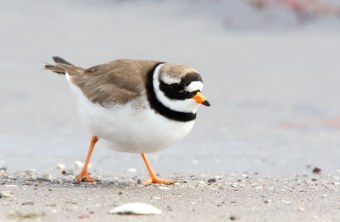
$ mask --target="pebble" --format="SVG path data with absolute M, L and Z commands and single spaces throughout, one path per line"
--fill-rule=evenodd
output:
M 302 207 L 300 205 L 298 208 L 298 211 L 303 212 L 306 210 Z
M 282 200 L 283 203 L 290 204 L 291 202 L 292 201 Z
M 230 216 L 230 220 L 234 221 L 235 220 L 238 218 L 235 216 Z
M 133 202 L 135 203 L 128 203 L 117 207 L 109 211 L 110 214 L 114 214 L 131 215 L 144 215 L 161 214 L 162 212 L 161 210 L 151 205 L 143 203 Z
M 83 212 L 77 217 L 80 219 L 88 219 L 90 216 L 91 215 L 87 212 Z
M 198 181 L 199 184 L 205 184 L 205 181 L 201 180 L 202 181 Z
M 11 184 L 7 184 L 3 186 L 8 187 L 14 187 L 12 188 L 19 186 L 17 185 Z
M 136 169 L 135 168 L 132 168 L 128 169 L 128 172 L 133 173 L 137 172 L 136 171 Z
M 248 178 L 248 174 L 244 173 L 240 175 L 244 178 Z
M 66 176 L 73 175 L 74 175 L 73 171 L 71 170 L 62 170 L 61 173 Z
M 170 190 L 172 188 L 169 187 L 159 186 L 158 189 L 166 191 L 166 190 Z
M 321 169 L 317 167 L 315 167 L 312 172 L 314 173 L 312 174 L 321 174 Z
M 61 171 L 64 171 L 66 167 L 66 165 L 62 163 L 58 163 L 57 165 L 57 169 Z
M 30 206 L 34 205 L 34 202 L 30 201 L 26 201 L 28 202 L 23 202 L 22 205 L 30 205 Z
M 82 168 L 84 164 L 80 161 L 76 161 L 75 164 L 76 169 L 81 169 Z
M 214 178 L 210 178 L 212 179 L 208 179 L 208 181 L 207 181 L 209 184 L 216 183 L 216 179 Z
M 12 192 L 10 191 L 0 191 L 0 198 L 11 197 L 12 196 Z

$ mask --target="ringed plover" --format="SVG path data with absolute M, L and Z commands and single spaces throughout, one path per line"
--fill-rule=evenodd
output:
M 109 148 L 121 152 L 140 153 L 151 176 L 147 183 L 158 183 L 167 184 L 176 182 L 172 180 L 166 180 L 159 178 L 152 169 L 145 153 L 155 152 L 164 149 L 188 134 L 194 125 L 197 110 L 200 105 L 211 106 L 201 93 L 203 82 L 201 76 L 193 67 L 157 61 L 124 59 L 116 60 L 89 68 L 82 68 L 74 65 L 59 57 L 53 57 L 55 64 L 44 64 L 44 68 L 65 76 L 70 85 L 71 89 L 76 96 L 78 102 L 80 115 L 92 134 L 91 142 L 83 169 L 75 179 L 79 181 L 95 182 L 93 178 L 89 177 L 87 168 L 94 146 L 99 139 L 105 142 Z

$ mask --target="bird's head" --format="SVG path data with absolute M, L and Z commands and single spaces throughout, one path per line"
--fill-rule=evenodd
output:
M 203 81 L 198 71 L 192 68 L 187 66 L 167 63 L 165 63 L 158 66 L 155 71 L 153 80 L 153 84 L 156 96 L 159 101 L 165 106 L 174 111 L 180 112 L 191 113 L 195 114 L 198 108 L 201 104 L 206 106 L 210 106 L 210 103 L 204 97 L 201 92 L 203 88 Z

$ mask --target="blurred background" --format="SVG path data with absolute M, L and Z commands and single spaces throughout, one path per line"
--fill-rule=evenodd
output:
M 51 62 L 51 56 L 60 56 L 79 66 L 88 67 L 121 58 L 152 59 L 190 65 L 201 71 L 205 84 L 204 93 L 211 103 L 211 107 L 201 107 L 195 127 L 188 137 L 167 150 L 150 155 L 151 163 L 159 174 L 170 174 L 189 175 L 195 173 L 216 175 L 237 172 L 258 173 L 262 175 L 279 176 L 310 173 L 313 167 L 320 167 L 323 173 L 335 173 L 340 167 L 340 2 L 336 0 L 152 0 L 142 1 L 124 0 L 26 1 L 22 0 L 0 2 L 0 105 L 0 165 L 11 171 L 20 171 L 35 169 L 45 172 L 56 172 L 57 163 L 63 163 L 72 169 L 76 160 L 83 161 L 87 152 L 90 136 L 78 117 L 76 103 L 65 79 L 61 76 L 42 70 L 41 62 Z M 143 175 L 147 172 L 139 155 L 112 152 L 99 143 L 92 157 L 92 173 L 103 175 Z

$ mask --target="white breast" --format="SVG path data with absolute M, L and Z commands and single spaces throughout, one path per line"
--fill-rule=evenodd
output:
M 111 149 L 118 151 L 125 152 L 142 153 L 155 152 L 165 148 L 177 141 L 181 139 L 190 132 L 194 124 L 194 121 L 186 122 L 181 122 L 170 120 L 162 116 L 157 114 L 149 108 L 145 96 L 142 97 L 122 106 L 115 106 L 107 108 L 91 103 L 83 94 L 79 88 L 70 81 L 70 78 L 67 74 L 66 76 L 70 83 L 72 90 L 76 96 L 79 104 L 79 111 L 83 120 L 93 135 L 98 136 L 100 140 L 104 140 Z

